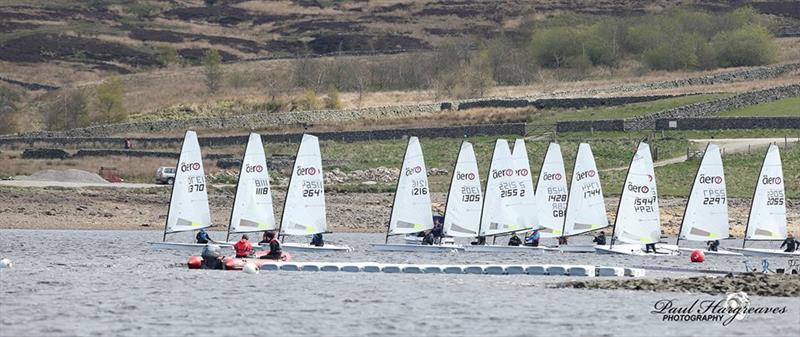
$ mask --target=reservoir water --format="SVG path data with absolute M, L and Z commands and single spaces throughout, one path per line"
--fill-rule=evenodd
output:
M 80 335 L 84 336 L 207 335 L 332 336 L 438 335 L 459 336 L 598 335 L 616 336 L 755 335 L 795 335 L 800 321 L 800 299 L 750 296 L 753 306 L 787 306 L 783 315 L 755 315 L 725 326 L 718 322 L 665 322 L 660 315 L 651 313 L 657 300 L 669 299 L 686 305 L 697 299 L 721 299 L 723 295 L 571 289 L 552 288 L 555 283 L 581 278 L 517 275 L 476 275 L 295 272 L 281 271 L 250 275 L 239 272 L 186 269 L 186 253 L 149 250 L 146 241 L 161 241 L 161 231 L 64 231 L 0 230 L 0 256 L 13 260 L 15 267 L 0 272 L 0 336 Z M 643 266 L 742 271 L 745 261 L 760 268 L 761 259 L 740 257 L 708 257 L 705 264 L 690 264 L 686 255 L 671 257 L 637 257 L 550 253 L 541 254 L 419 253 L 382 253 L 369 251 L 369 243 L 384 242 L 381 234 L 326 234 L 327 242 L 351 244 L 356 251 L 348 253 L 294 253 L 294 261 L 339 261 L 460 264 L 479 263 L 584 264 L 618 266 Z M 691 274 L 648 270 L 648 277 Z M 181 234 L 170 239 L 189 242 L 192 236 Z M 786 261 L 772 259 L 774 266 Z M 212 237 L 222 238 L 220 233 L 212 232 Z

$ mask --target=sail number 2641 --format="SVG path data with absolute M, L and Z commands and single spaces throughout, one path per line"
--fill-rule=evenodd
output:
M 302 193 L 302 197 L 304 198 L 317 197 L 321 195 L 323 190 L 323 185 L 321 181 L 303 181 L 302 187 L 303 187 Z

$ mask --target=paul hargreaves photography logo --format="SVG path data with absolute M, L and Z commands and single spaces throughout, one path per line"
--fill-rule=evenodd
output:
M 661 299 L 655 303 L 651 314 L 659 315 L 662 321 L 673 322 L 718 322 L 725 326 L 729 326 L 733 321 L 742 320 L 751 315 L 782 315 L 787 311 L 786 306 L 780 306 L 770 307 L 753 305 L 745 292 L 737 292 L 735 293 L 729 293 L 722 299 L 709 299 L 705 300 L 699 299 L 689 302 L 682 303 L 675 299 Z

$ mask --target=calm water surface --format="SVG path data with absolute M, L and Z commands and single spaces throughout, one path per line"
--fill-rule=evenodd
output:
M 656 301 L 668 298 L 687 305 L 696 299 L 717 299 L 722 297 L 698 294 L 552 289 L 549 284 L 572 279 L 568 277 L 461 275 L 435 275 L 301 272 L 263 272 L 258 275 L 221 271 L 187 270 L 185 253 L 164 251 L 152 252 L 144 242 L 162 239 L 159 231 L 46 231 L 0 230 L 0 256 L 11 258 L 16 267 L 0 272 L 0 336 L 74 335 L 121 336 L 164 335 L 310 336 L 391 335 L 509 336 L 545 335 L 672 336 L 697 335 L 796 335 L 800 318 L 800 298 L 751 297 L 754 306 L 787 306 L 784 315 L 749 317 L 725 327 L 715 322 L 661 322 L 661 316 L 650 314 Z M 418 254 L 368 252 L 369 243 L 383 242 L 380 234 L 327 234 L 326 241 L 346 243 L 357 249 L 353 253 L 294 254 L 295 261 L 365 261 L 408 263 L 550 263 L 664 267 L 742 271 L 746 257 L 710 257 L 705 264 L 690 264 L 687 256 L 653 258 L 556 253 L 540 255 L 510 254 L 495 255 L 467 253 Z M 170 239 L 190 242 L 192 236 L 181 234 Z M 648 273 L 648 277 L 669 275 L 664 271 Z M 751 265 L 760 267 L 761 259 L 749 258 Z M 771 261 L 773 268 L 786 262 L 778 259 Z M 218 232 L 211 236 L 222 239 Z

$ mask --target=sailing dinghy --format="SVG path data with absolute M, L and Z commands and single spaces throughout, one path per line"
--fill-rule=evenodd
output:
M 284 236 L 308 236 L 319 233 L 327 233 L 326 207 L 324 189 L 324 178 L 318 138 L 314 136 L 305 134 L 302 139 L 295 161 L 286 194 L 279 233 Z M 320 251 L 353 251 L 349 246 L 340 246 L 327 243 L 320 247 L 307 244 L 283 242 L 281 246 L 283 250 L 292 252 L 301 251 L 307 252 Z
M 395 195 L 384 244 L 372 244 L 372 249 L 376 251 L 403 251 L 426 252 L 442 252 L 460 249 L 460 246 L 450 245 L 395 244 L 388 244 L 389 235 L 404 235 L 423 232 L 433 228 L 433 216 L 426 168 L 421 146 L 417 137 L 410 137 L 408 142 L 401 169 L 399 173 Z
M 565 169 L 560 145 L 555 143 L 550 143 L 544 157 L 540 171 L 535 193 L 536 203 L 539 211 L 538 216 L 539 223 L 543 227 L 540 231 L 541 238 L 553 238 L 563 236 L 563 231 L 568 195 Z
M 477 160 L 471 143 L 464 141 L 462 143 L 451 181 L 444 217 L 444 236 L 467 238 L 477 237 L 479 230 L 483 196 L 481 189 Z
M 522 138 L 516 141 L 513 155 L 510 151 L 506 139 L 498 139 L 495 144 L 487 180 L 479 231 L 479 236 L 483 237 L 505 235 L 539 228 L 536 204 L 527 152 Z M 500 253 L 523 252 L 540 252 L 546 250 L 555 250 L 554 248 L 544 247 L 496 245 L 468 245 L 463 248 L 470 252 L 491 252 Z
M 800 256 L 800 251 L 788 252 L 778 249 L 745 248 L 747 240 L 756 241 L 777 241 L 786 239 L 787 235 L 786 203 L 782 165 L 778 145 L 772 144 L 768 149 L 760 171 L 754 193 L 742 248 L 729 248 L 748 256 Z
M 251 132 L 243 158 L 238 179 L 229 226 L 227 242 L 232 234 L 255 232 L 262 232 L 276 229 L 276 223 L 273 211 L 273 203 L 272 192 L 263 144 L 260 135 Z
M 658 243 L 660 238 L 660 220 L 659 207 L 654 169 L 650 148 L 647 143 L 641 142 L 631 161 L 621 195 L 610 245 L 596 246 L 595 251 L 600 254 L 647 255 L 652 255 L 652 253 L 645 253 L 644 245 Z M 673 255 L 677 253 L 677 246 L 670 246 L 658 245 L 659 254 L 666 255 Z M 615 239 L 624 243 L 615 245 Z
M 163 242 L 149 242 L 151 249 L 166 249 L 181 250 L 199 253 L 208 244 L 170 242 L 166 242 L 167 234 L 201 230 L 212 226 L 208 201 L 206 179 L 203 167 L 201 152 L 196 132 L 192 131 L 186 131 L 176 169 L 176 174 L 172 188 L 169 207 L 163 237 Z M 230 244 L 221 244 L 220 246 L 231 248 Z
M 578 235 L 605 228 L 609 226 L 601 184 L 600 177 L 590 145 L 582 142 L 578 148 L 574 165 L 563 228 L 562 232 L 565 237 Z M 562 252 L 595 253 L 594 245 L 560 245 L 559 248 Z
M 681 240 L 704 242 L 726 239 L 729 237 L 729 222 L 725 175 L 719 146 L 712 144 L 708 144 L 697 172 L 690 192 L 676 243 L 681 251 L 693 251 L 697 248 L 683 247 L 678 246 Z M 721 249 L 714 251 L 703 249 L 704 254 L 711 255 L 741 255 L 741 254 Z

